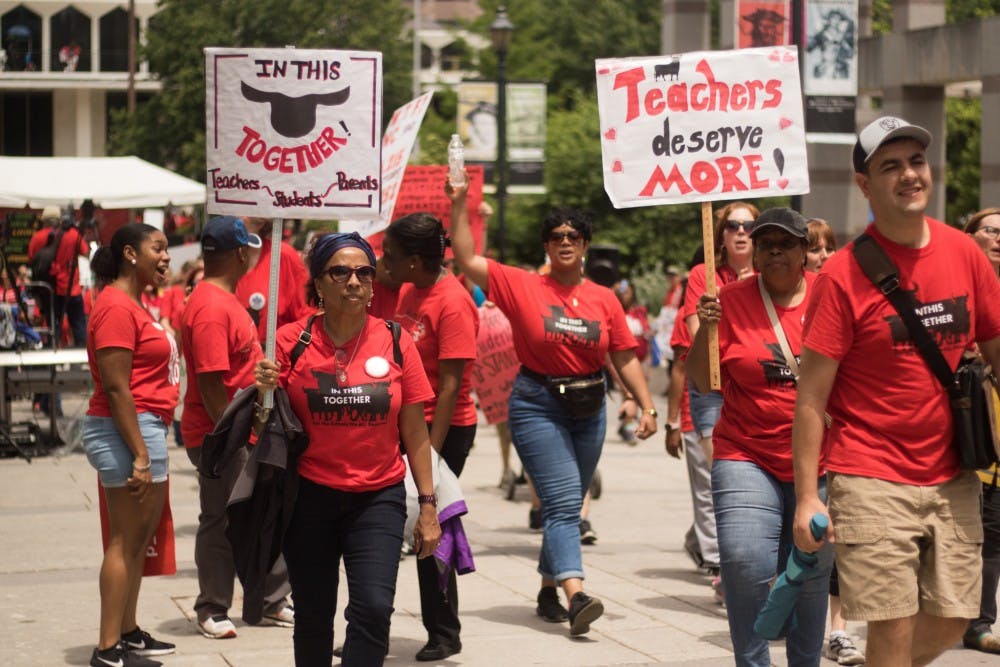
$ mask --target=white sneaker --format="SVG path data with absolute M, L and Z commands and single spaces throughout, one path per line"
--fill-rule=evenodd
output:
M 860 665 L 865 663 L 865 656 L 856 646 L 848 635 L 844 634 L 838 634 L 831 637 L 825 648 L 825 654 L 827 658 L 835 661 L 841 665 Z
M 235 638 L 237 634 L 235 626 L 231 620 L 225 615 L 217 615 L 208 618 L 198 623 L 199 631 L 206 637 L 214 639 L 224 639 Z
M 276 613 L 264 614 L 259 624 L 260 626 L 294 627 L 294 610 L 292 606 L 287 605 Z

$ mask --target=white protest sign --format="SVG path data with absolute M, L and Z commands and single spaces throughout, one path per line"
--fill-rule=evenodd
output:
M 206 48 L 206 133 L 208 208 L 209 213 L 263 217 L 320 219 L 371 218 L 379 213 L 381 204 L 380 149 L 382 94 L 382 57 L 380 53 L 336 50 Z
M 419 129 L 434 93 L 428 92 L 402 106 L 395 111 L 387 126 L 381 143 L 383 160 L 381 173 L 382 197 L 382 213 L 378 218 L 364 221 L 342 221 L 338 231 L 345 232 L 357 231 L 361 236 L 366 238 L 388 227 L 391 222 L 395 205 L 409 158 L 418 135 Z
M 801 194 L 810 191 L 797 53 L 794 47 L 769 47 L 728 51 L 693 52 L 671 56 L 596 60 L 596 71 L 605 189 L 616 208 Z

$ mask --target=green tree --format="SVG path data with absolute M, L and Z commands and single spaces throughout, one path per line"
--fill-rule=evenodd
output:
M 384 108 L 387 114 L 410 98 L 411 65 L 409 37 L 403 33 L 407 14 L 399 0 L 255 0 L 251 2 L 244 0 L 160 0 L 160 10 L 151 20 L 142 54 L 163 85 L 162 91 L 138 107 L 132 116 L 123 111 L 113 113 L 109 135 L 109 154 L 136 154 L 155 163 L 165 165 L 193 179 L 205 180 L 205 96 L 204 47 L 281 47 L 290 43 L 300 48 L 326 48 L 383 51 L 384 89 Z

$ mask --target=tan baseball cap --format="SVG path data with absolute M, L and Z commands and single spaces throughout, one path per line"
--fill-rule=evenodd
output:
M 61 212 L 59 207 L 50 205 L 45 207 L 41 215 L 41 220 L 57 220 L 61 219 Z

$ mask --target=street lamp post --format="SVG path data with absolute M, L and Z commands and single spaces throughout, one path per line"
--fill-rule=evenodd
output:
M 497 149 L 496 172 L 497 219 L 498 223 L 497 232 L 498 258 L 501 263 L 505 263 L 505 217 L 507 178 L 506 95 L 506 58 L 514 27 L 507 15 L 505 7 L 501 5 L 498 9 L 494 20 L 490 25 L 490 36 L 497 58 L 497 99 L 498 103 L 497 128 Z

